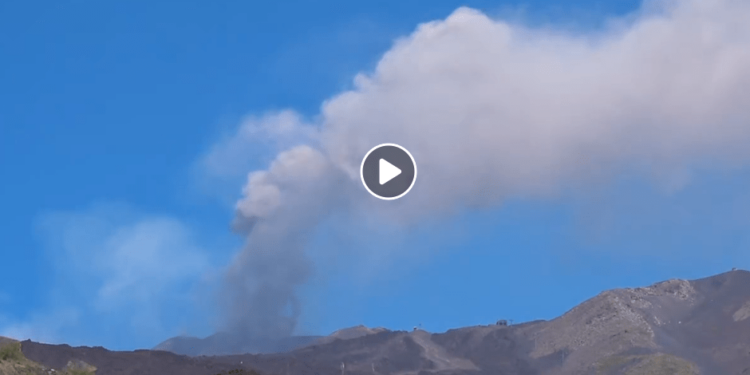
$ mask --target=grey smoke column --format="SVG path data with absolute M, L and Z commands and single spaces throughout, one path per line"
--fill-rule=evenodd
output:
M 356 76 L 353 88 L 324 102 L 313 126 L 288 113 L 271 114 L 247 127 L 241 127 L 236 137 L 211 156 L 215 165 L 232 164 L 231 158 L 222 158 L 244 148 L 244 140 L 258 128 L 280 143 L 292 141 L 267 169 L 251 173 L 237 206 L 238 223 L 257 219 L 246 244 L 227 272 L 228 326 L 266 336 L 290 334 L 300 309 L 294 291 L 308 279 L 312 268 L 304 246 L 323 216 L 345 207 L 361 217 L 387 216 L 389 223 L 415 223 L 468 207 L 494 207 L 509 197 L 539 198 L 565 193 L 566 189 L 602 184 L 623 171 L 656 176 L 657 182 L 674 190 L 689 182 L 690 168 L 698 163 L 708 167 L 747 166 L 750 162 L 750 108 L 747 104 L 750 88 L 750 2 L 741 0 L 648 1 L 648 9 L 609 28 L 582 33 L 529 28 L 494 20 L 472 9 L 460 8 L 445 20 L 421 24 L 413 34 L 398 41 L 383 57 L 373 72 Z M 359 180 L 360 160 L 373 145 L 396 142 L 408 149 L 419 163 L 419 181 L 408 195 L 387 205 L 366 193 Z
M 304 243 L 307 233 L 298 232 L 292 224 L 276 221 L 271 223 L 261 221 L 254 223 L 252 231 L 248 235 L 247 243 L 233 263 L 226 276 L 226 297 L 228 301 L 227 329 L 231 332 L 249 336 L 248 339 L 259 340 L 270 340 L 291 335 L 300 312 L 300 306 L 295 294 L 296 288 L 307 280 L 310 274 L 310 264 L 304 253 Z M 255 217 L 246 219 L 256 221 Z
M 253 190 L 254 199 L 239 202 L 233 227 L 246 236 L 246 242 L 227 270 L 222 294 L 225 314 L 224 329 L 230 333 L 239 335 L 248 342 L 260 343 L 289 336 L 293 333 L 301 309 L 296 293 L 298 287 L 306 282 L 311 274 L 311 262 L 305 252 L 306 245 L 316 225 L 335 203 L 331 200 L 331 192 L 335 192 L 334 185 L 341 182 L 321 153 L 309 146 L 299 146 L 281 154 L 268 170 L 250 174 L 247 188 Z

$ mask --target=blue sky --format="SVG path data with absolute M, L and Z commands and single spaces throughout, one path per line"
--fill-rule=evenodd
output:
M 5 2 L 0 7 L 0 197 L 2 238 L 0 269 L 0 332 L 49 341 L 127 349 L 150 346 L 179 333 L 210 334 L 214 322 L 211 282 L 243 244 L 230 230 L 234 201 L 239 199 L 244 178 L 205 179 L 198 164 L 216 142 L 234 131 L 242 117 L 287 108 L 314 118 L 324 100 L 351 87 L 355 73 L 371 70 L 397 37 L 409 35 L 419 23 L 442 19 L 464 4 L 495 17 L 512 17 L 532 26 L 553 25 L 585 31 L 600 28 L 606 19 L 637 10 L 636 1 L 578 1 L 561 9 L 557 2 L 435 1 L 199 2 L 93 2 Z M 406 330 L 419 323 L 432 332 L 508 318 L 519 321 L 554 317 L 604 289 L 647 284 L 669 278 L 696 278 L 748 265 L 748 172 L 742 168 L 716 170 L 710 166 L 694 169 L 690 183 L 676 191 L 664 191 L 639 174 L 620 173 L 603 188 L 573 190 L 548 199 L 510 199 L 502 205 L 469 210 L 401 229 L 387 240 L 355 224 L 345 236 L 335 218 L 321 224 L 309 246 L 317 273 L 300 291 L 304 309 L 297 332 L 319 334 L 358 324 Z M 346 265 L 365 261 L 346 252 L 353 247 L 392 254 L 362 274 Z M 259 146 L 244 167 L 249 171 L 265 168 L 275 155 Z M 339 246 L 332 259 L 323 249 Z

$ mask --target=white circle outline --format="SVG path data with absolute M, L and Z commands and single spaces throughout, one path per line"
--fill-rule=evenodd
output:
M 378 199 L 385 200 L 389 201 L 398 199 L 404 196 L 411 190 L 415 183 L 417 178 L 417 165 L 411 153 L 405 148 L 397 144 L 391 143 L 383 143 L 374 147 L 368 151 L 362 160 L 360 168 L 360 174 L 361 180 L 364 186 L 369 193 Z M 406 153 L 410 158 L 414 168 L 414 175 L 411 183 L 409 187 L 401 194 L 397 196 L 393 197 L 382 197 L 372 192 L 365 182 L 364 178 L 363 171 L 364 164 L 369 155 L 375 150 L 385 146 L 392 146 L 400 149 Z

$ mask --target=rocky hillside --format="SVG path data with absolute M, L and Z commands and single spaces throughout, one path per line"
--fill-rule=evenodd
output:
M 157 345 L 153 350 L 161 350 L 183 355 L 194 356 L 202 356 L 233 355 L 247 353 L 280 353 L 293 351 L 310 345 L 327 343 L 339 339 L 351 339 L 387 330 L 383 328 L 368 328 L 364 326 L 358 326 L 339 330 L 328 336 L 294 336 L 272 341 L 265 340 L 261 341 L 226 333 L 219 333 L 203 338 L 184 336 L 173 337 Z
M 20 342 L 4 337 L 0 337 L 0 375 L 94 375 L 97 369 L 89 364 L 79 360 L 69 360 L 66 364 L 55 369 L 48 367 L 30 360 L 23 354 Z
M 292 351 L 299 348 L 309 345 L 324 338 L 320 336 L 296 336 L 284 338 L 275 341 L 261 340 L 256 340 L 227 333 L 218 333 L 202 339 L 196 337 L 182 336 L 171 338 L 157 345 L 154 350 L 168 351 L 177 354 L 192 356 L 198 356 L 203 355 L 207 356 L 226 355 L 246 353 L 275 353 Z
M 63 369 L 70 361 L 83 361 L 97 368 L 96 374 L 161 374 L 211 375 L 236 371 L 258 371 L 264 374 L 425 374 L 457 375 L 462 374 L 537 374 L 541 375 L 596 374 L 673 374 L 750 375 L 750 272 L 734 271 L 723 274 L 695 281 L 671 280 L 642 288 L 614 290 L 603 292 L 555 319 L 508 326 L 497 325 L 461 328 L 442 333 L 392 331 L 359 327 L 340 331 L 326 338 L 317 338 L 312 343 L 284 353 L 202 357 L 189 357 L 161 351 L 111 352 L 101 348 L 75 348 L 23 342 L 21 347 L 26 358 L 45 368 Z

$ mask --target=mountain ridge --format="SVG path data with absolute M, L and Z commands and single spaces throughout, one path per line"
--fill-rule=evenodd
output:
M 185 356 L 158 350 L 127 352 L 111 352 L 101 348 L 77 348 L 22 342 L 23 353 L 30 359 L 52 368 L 51 358 L 57 358 L 57 365 L 73 359 L 83 360 L 99 369 L 97 375 L 144 374 L 181 374 L 212 375 L 233 369 L 256 370 L 263 374 L 392 374 L 480 375 L 489 374 L 557 375 L 588 374 L 673 374 L 750 375 L 750 272 L 736 270 L 696 280 L 671 279 L 645 287 L 605 290 L 553 319 L 528 322 L 508 326 L 492 325 L 456 328 L 438 334 L 421 330 L 395 331 L 359 326 L 341 330 L 285 352 L 261 354 L 242 354 L 219 356 Z

